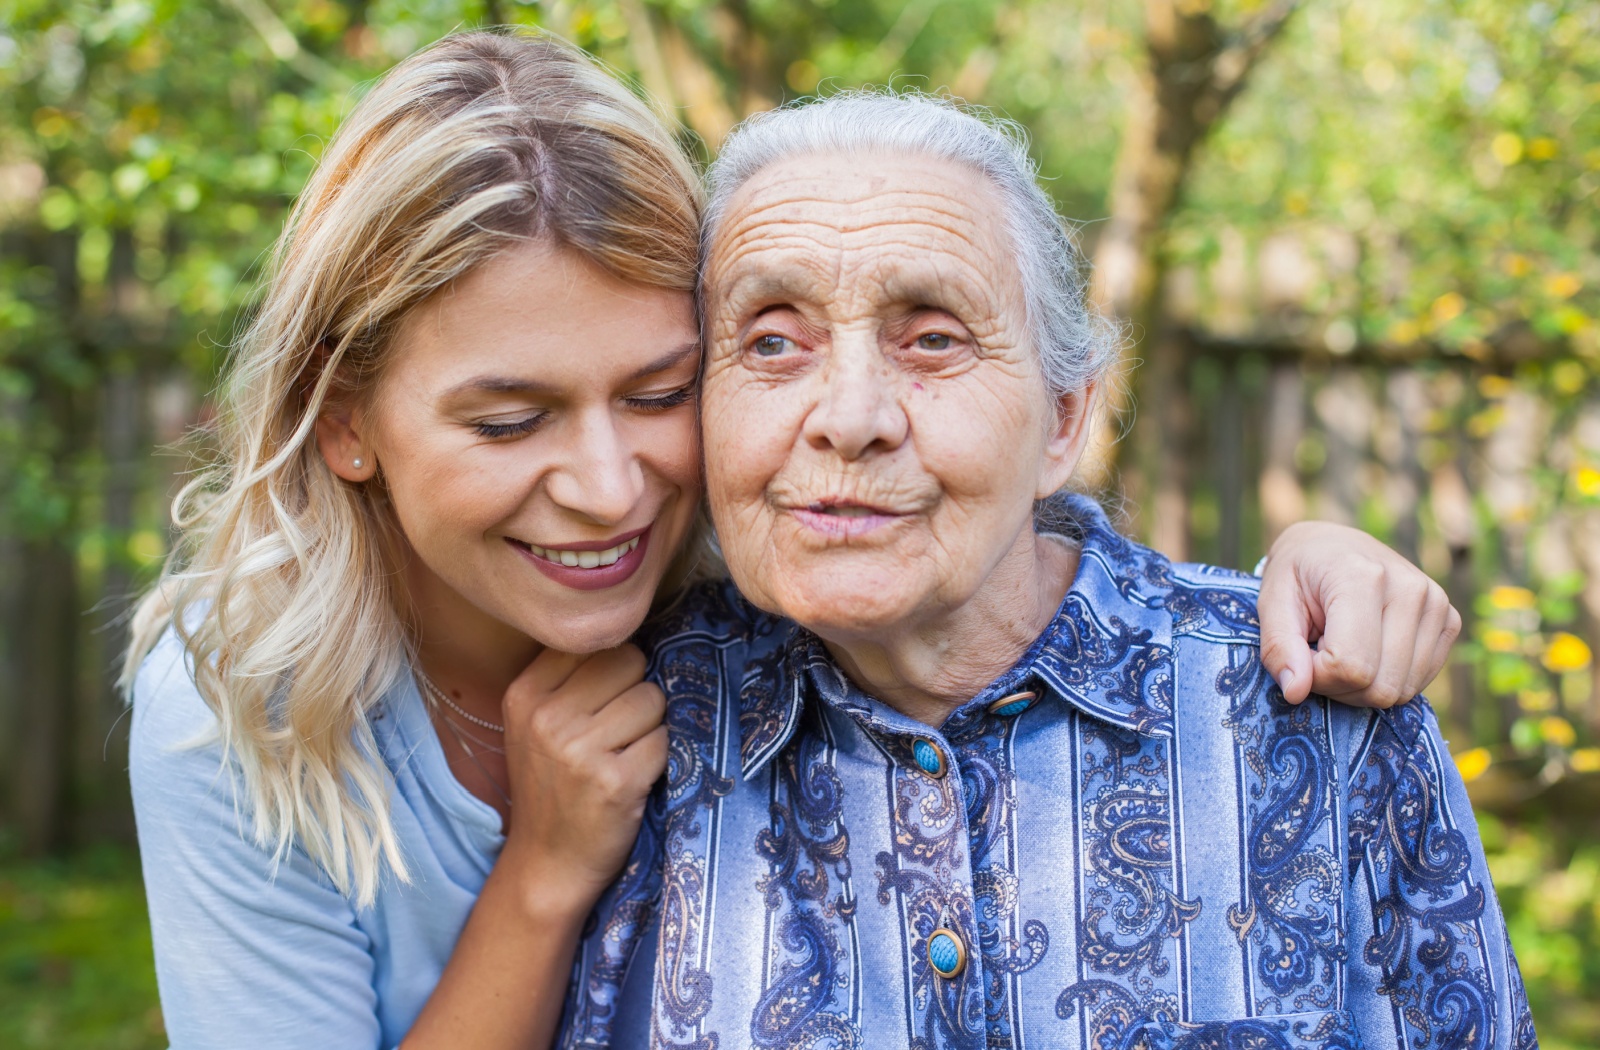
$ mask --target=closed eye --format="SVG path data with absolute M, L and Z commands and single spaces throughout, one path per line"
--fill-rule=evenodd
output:
M 691 384 L 667 393 L 625 398 L 626 403 L 632 407 L 648 411 L 661 411 L 682 405 L 693 399 L 696 393 L 696 384 Z
M 480 422 L 473 427 L 480 436 L 492 440 L 522 437 L 535 432 L 546 418 L 547 413 L 538 413 L 523 419 L 507 422 Z

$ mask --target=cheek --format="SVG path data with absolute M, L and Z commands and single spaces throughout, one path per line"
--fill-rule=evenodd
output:
M 1042 450 L 1043 434 L 1039 412 L 994 388 L 995 384 L 976 383 L 940 388 L 930 384 L 926 392 L 913 393 L 907 406 L 920 460 L 926 470 L 938 477 L 946 496 L 955 500 L 1012 501 L 1015 491 L 1024 490 L 1031 507 L 1036 453 Z
M 668 485 L 681 491 L 690 506 L 697 504 L 701 493 L 701 466 L 700 429 L 696 413 L 690 408 L 683 408 L 666 414 L 648 422 L 641 432 L 636 446 L 640 451 L 641 460 L 649 470 Z
M 792 391 L 729 372 L 707 379 L 702 409 L 708 490 L 715 510 L 719 503 L 755 499 L 786 459 L 798 424 Z
M 512 446 L 473 446 L 426 428 L 392 429 L 378 460 L 392 501 L 407 539 L 421 552 L 445 549 L 481 539 L 484 532 L 514 510 L 533 470 L 525 455 L 518 455 Z

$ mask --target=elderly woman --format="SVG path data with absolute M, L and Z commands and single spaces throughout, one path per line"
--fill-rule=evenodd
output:
M 712 173 L 705 246 L 703 421 L 710 505 L 737 591 L 690 603 L 652 642 L 673 733 L 668 776 L 621 882 L 605 896 L 581 954 L 562 1039 L 567 1046 L 1302 1048 L 1535 1046 L 1535 1036 L 1466 797 L 1426 702 L 1370 712 L 1314 700 L 1291 707 L 1261 665 L 1253 578 L 1169 561 L 1118 536 L 1091 500 L 1056 495 L 1073 477 L 1113 340 L 1085 308 L 1072 248 L 1011 132 L 937 99 L 850 93 L 756 118 L 731 138 Z

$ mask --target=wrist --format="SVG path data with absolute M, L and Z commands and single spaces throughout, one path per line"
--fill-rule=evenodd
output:
M 494 874 L 510 884 L 522 911 L 529 919 L 547 925 L 580 927 L 610 882 L 590 876 L 556 851 L 523 842 L 512 836 L 507 841 L 495 866 Z

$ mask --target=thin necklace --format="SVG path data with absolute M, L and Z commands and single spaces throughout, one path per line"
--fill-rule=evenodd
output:
M 452 726 L 454 730 L 476 745 L 482 751 L 502 755 L 507 754 L 507 750 L 504 746 L 497 747 L 481 739 L 461 725 L 457 724 L 453 718 L 444 712 L 440 712 L 440 717 Z
M 416 672 L 420 681 L 431 697 L 442 703 L 455 713 L 475 725 L 503 735 L 505 731 L 505 727 L 474 715 L 462 708 L 438 687 L 431 680 L 421 669 L 417 667 Z
M 509 794 L 489 772 L 463 738 L 461 730 L 446 718 L 445 723 L 457 740 L 459 746 L 501 798 L 508 809 L 512 808 L 513 804 Z

